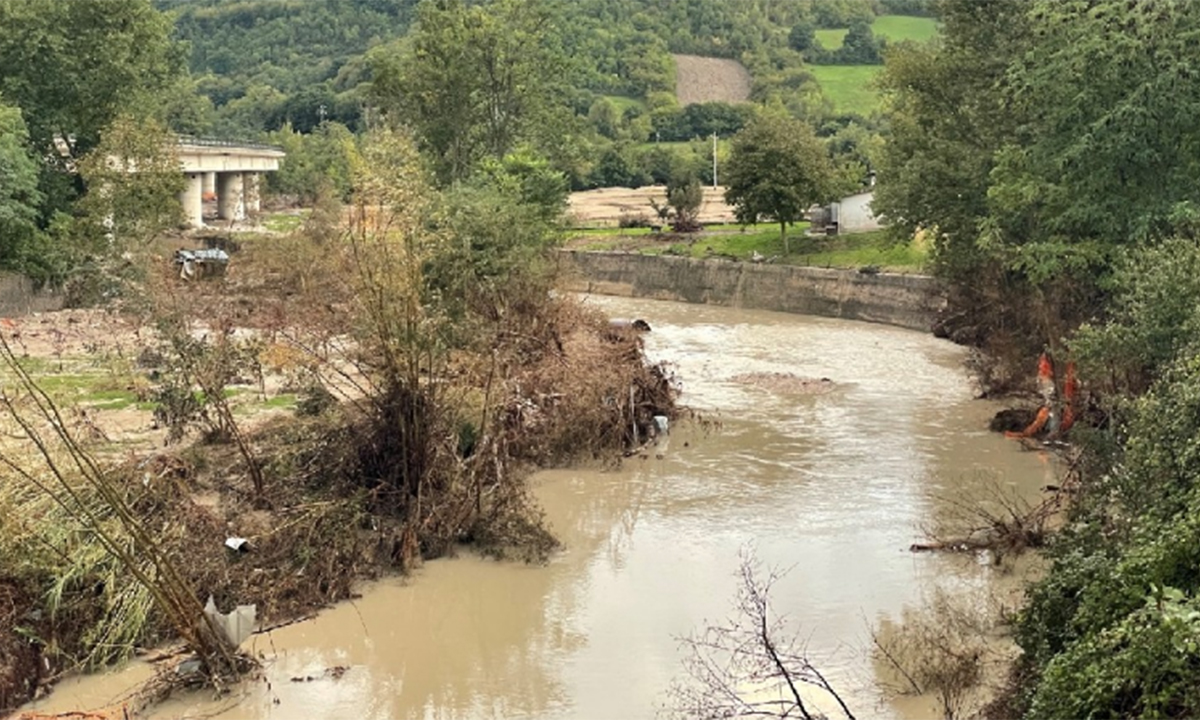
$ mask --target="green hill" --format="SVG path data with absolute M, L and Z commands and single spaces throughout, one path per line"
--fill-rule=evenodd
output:
M 878 94 L 870 85 L 882 68 L 877 65 L 811 65 L 809 69 L 838 112 L 867 115 L 877 109 L 879 103 Z M 871 27 L 874 34 L 891 42 L 911 41 L 924 42 L 936 37 L 939 23 L 933 18 L 890 15 L 883 15 L 876 18 Z M 825 29 L 816 31 L 816 37 L 826 51 L 841 48 L 847 29 Z

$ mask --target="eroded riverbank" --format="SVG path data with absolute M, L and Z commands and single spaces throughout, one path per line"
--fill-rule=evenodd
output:
M 764 562 L 792 568 L 773 594 L 778 609 L 791 615 L 816 661 L 859 709 L 859 717 L 928 717 L 928 704 L 890 702 L 879 688 L 869 657 L 868 624 L 897 615 L 939 583 L 960 592 L 987 591 L 998 573 L 972 557 L 915 556 L 906 551 L 923 526 L 954 513 L 953 496 L 993 480 L 1031 497 L 1053 477 L 1053 463 L 985 430 L 995 406 L 975 400 L 961 364 L 963 349 L 922 334 L 883 326 L 726 308 L 595 297 L 589 301 L 616 316 L 646 318 L 655 330 L 645 338 L 650 357 L 674 362 L 684 388 L 683 400 L 722 425 L 709 436 L 677 430 L 657 457 L 632 458 L 619 471 L 563 470 L 535 475 L 536 492 L 565 550 L 546 567 L 499 563 L 468 557 L 429 563 L 408 580 L 394 579 L 364 587 L 363 597 L 306 622 L 254 638 L 254 650 L 266 656 L 266 677 L 213 704 L 208 697 L 181 698 L 157 709 L 153 717 L 406 717 L 648 718 L 653 716 L 682 658 L 675 639 L 728 612 L 740 547 L 754 541 Z M 106 706 L 130 688 L 146 666 L 134 665 L 121 673 L 63 683 L 44 706 L 46 710 Z M 823 394 L 776 394 L 734 379 L 752 372 L 830 378 L 836 387 Z

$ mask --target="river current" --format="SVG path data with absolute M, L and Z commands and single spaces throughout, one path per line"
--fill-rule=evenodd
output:
M 858 717 L 918 718 L 934 713 L 927 700 L 897 700 L 882 689 L 870 658 L 870 630 L 940 586 L 960 593 L 986 593 L 1004 579 L 980 557 L 910 554 L 908 545 L 955 512 L 956 500 L 986 487 L 1031 498 L 1056 476 L 1053 462 L 985 429 L 997 406 L 974 399 L 961 348 L 920 333 L 880 325 L 670 302 L 593 297 L 586 300 L 615 317 L 644 317 L 654 330 L 644 337 L 650 358 L 671 362 L 683 388 L 682 401 L 714 423 L 711 432 L 680 423 L 659 446 L 613 470 L 590 468 L 540 472 L 532 480 L 547 520 L 566 548 L 543 567 L 497 562 L 469 555 L 428 563 L 413 575 L 364 586 L 362 598 L 247 642 L 264 657 L 265 677 L 215 701 L 207 695 L 175 699 L 157 708 L 151 717 L 276 718 L 652 718 L 669 699 L 667 689 L 682 670 L 680 638 L 728 616 L 736 588 L 740 552 L 751 546 L 765 567 L 784 569 L 771 600 L 804 642 L 809 656 L 857 710 Z M 108 706 L 151 673 L 145 664 L 134 663 L 117 672 L 63 682 L 39 711 Z M 832 380 L 832 390 L 819 394 L 777 393 L 737 379 L 751 373 L 784 373 Z

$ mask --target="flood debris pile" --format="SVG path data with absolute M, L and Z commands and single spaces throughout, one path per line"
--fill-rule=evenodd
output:
M 638 334 L 612 338 L 607 319 L 554 292 L 554 264 L 544 258 L 554 227 L 522 215 L 519 203 L 457 198 L 453 206 L 423 183 L 419 160 L 408 139 L 382 130 L 365 145 L 357 168 L 354 204 L 286 237 L 242 238 L 227 273 L 203 283 L 182 282 L 169 262 L 155 259 L 127 309 L 141 313 L 149 351 L 138 382 L 149 382 L 167 447 L 143 454 L 93 436 L 74 440 L 73 457 L 87 457 L 107 489 L 84 503 L 58 503 L 35 484 L 8 484 L 0 492 L 0 593 L 13 601 L 0 609 L 14 629 L 0 644 L 0 708 L 11 708 L 74 667 L 98 667 L 164 641 L 195 643 L 207 599 L 221 612 L 252 604 L 262 627 L 284 623 L 353 594 L 356 581 L 411 568 L 467 542 L 494 556 L 542 560 L 556 545 L 527 489 L 525 477 L 532 468 L 588 457 L 619 457 L 677 413 L 670 371 L 647 363 Z M 161 565 L 137 574 L 144 555 L 122 563 L 122 543 L 97 544 L 95 526 L 107 527 L 115 507 L 132 533 L 142 535 Z M 252 418 L 237 396 L 284 391 L 296 395 L 295 412 Z M 171 573 L 188 619 L 167 613 L 156 583 Z M 0 457 L 49 465 L 49 457 L 26 456 L 26 443 L 2 441 Z M 65 482 L 81 482 L 74 465 L 65 465 Z
M 1027 500 L 1002 485 L 998 478 L 985 477 L 975 493 L 963 493 L 935 498 L 944 509 L 936 522 L 923 529 L 927 539 L 910 545 L 911 552 L 943 551 L 947 552 L 988 553 L 992 564 L 1000 565 L 1005 558 L 1018 556 L 1027 550 L 1039 549 L 1047 544 L 1053 531 L 1061 525 L 1063 509 L 1066 503 L 1066 493 L 1062 487 L 1054 487 L 1049 494 L 1035 502 Z

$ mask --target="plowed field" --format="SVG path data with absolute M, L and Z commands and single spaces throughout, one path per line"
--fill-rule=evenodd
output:
M 704 57 L 691 55 L 674 55 L 677 71 L 677 81 L 676 92 L 680 105 L 717 101 L 733 103 L 747 101 L 750 94 L 752 78 L 747 69 L 739 62 L 735 60 Z

